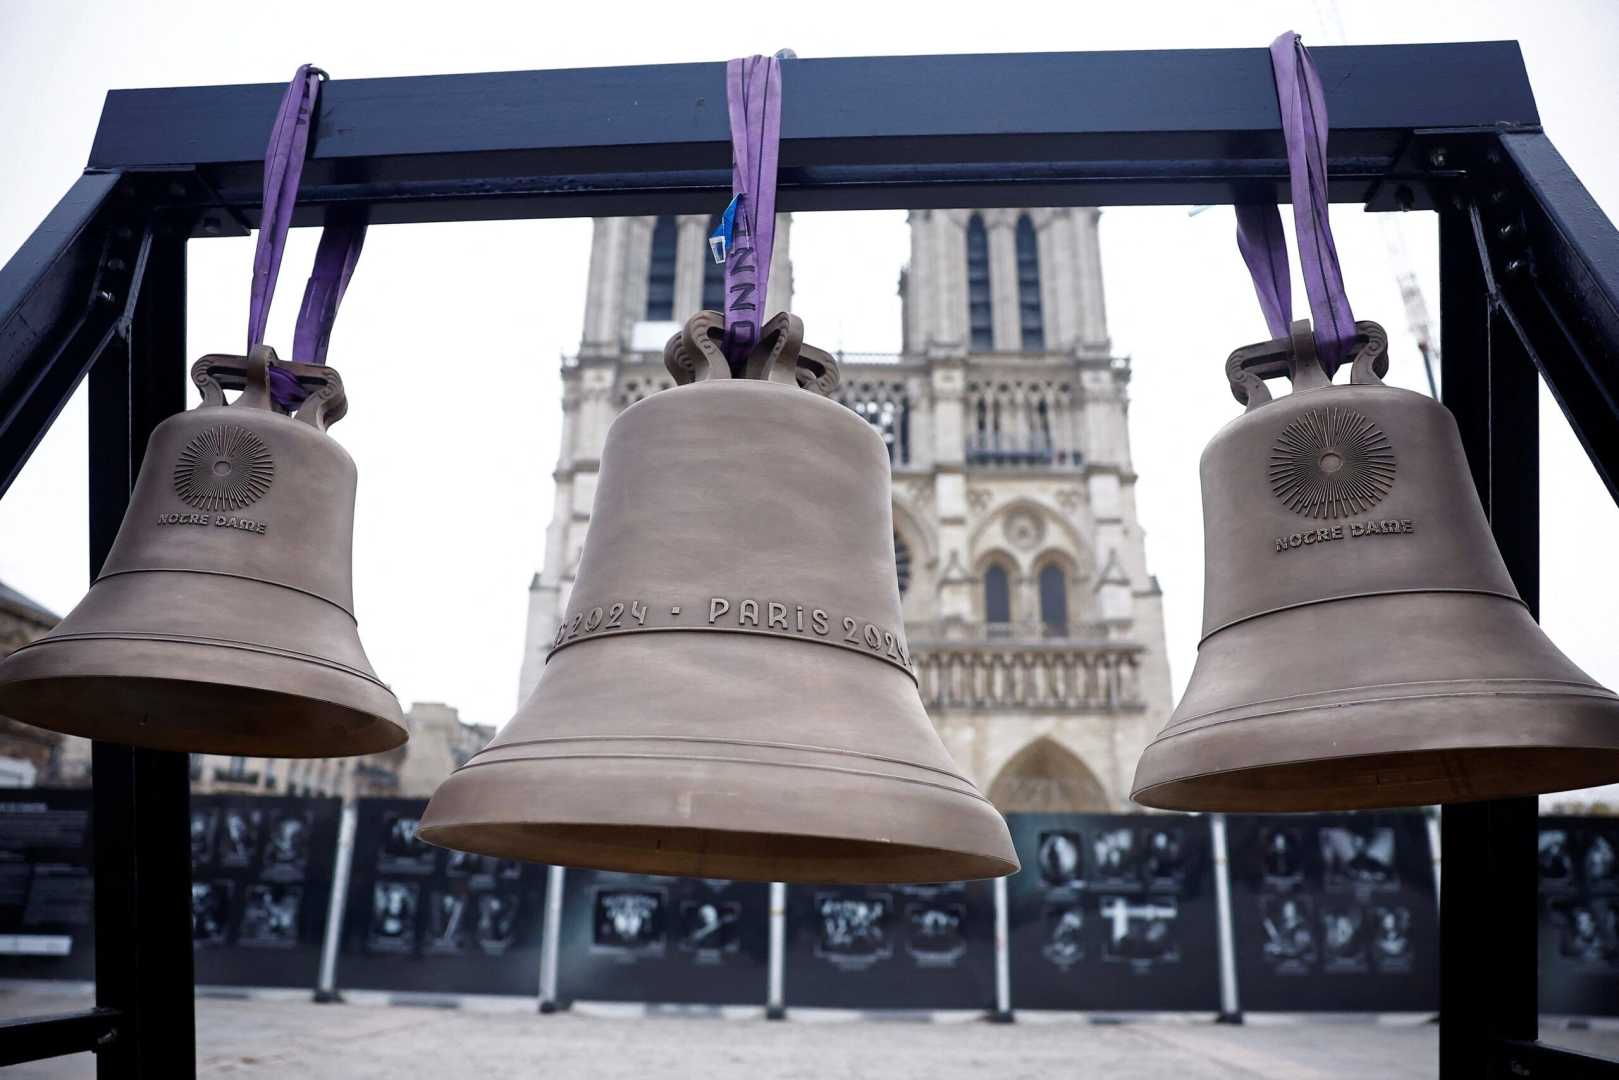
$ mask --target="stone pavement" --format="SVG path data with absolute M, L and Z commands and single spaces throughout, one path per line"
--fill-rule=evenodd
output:
M 1233 1027 L 1182 1019 L 1098 1025 L 1079 1017 L 1026 1014 L 1011 1026 L 972 1020 L 938 1023 L 833 1017 L 802 1010 L 786 1023 L 696 1015 L 611 1016 L 574 1011 L 542 1018 L 528 1011 L 462 1009 L 202 998 L 197 1003 L 199 1074 L 204 1077 L 370 1080 L 429 1077 L 439 1080 L 546 1076 L 555 1080 L 652 1080 L 663 1077 L 696 1077 L 702 1080 L 863 1078 L 921 1080 L 1107 1077 L 1111 1080 L 1428 1080 L 1436 1075 L 1437 1028 L 1429 1023 L 1398 1022 L 1271 1021 Z M 84 1008 L 85 997 L 0 991 L 0 1017 Z M 95 1076 L 92 1059 L 82 1056 L 6 1069 L 6 1080 L 76 1080 Z M 1559 1032 L 1556 1041 L 1619 1056 L 1619 1031 Z

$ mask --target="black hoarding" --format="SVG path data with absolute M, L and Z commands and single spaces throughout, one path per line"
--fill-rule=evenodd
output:
M 93 858 L 90 815 L 92 794 L 87 790 L 14 789 L 0 792 L 0 978 L 92 980 L 95 976 L 93 890 Z
M 314 988 L 318 980 L 320 958 L 329 907 L 341 802 L 336 798 L 193 795 L 190 814 L 192 932 L 196 983 L 214 985 Z
M 1564 817 L 1542 817 L 1538 837 L 1540 896 L 1539 943 L 1539 1008 L 1546 1014 L 1619 1016 L 1619 819 Z
M 1420 812 L 1301 815 L 1231 815 L 1227 820 L 1236 968 L 1242 1009 L 1257 1011 L 1428 1011 L 1438 1008 L 1438 933 L 1433 866 L 1427 824 Z
M 994 961 L 994 898 L 990 882 L 919 885 L 857 886 L 789 886 L 788 891 L 784 989 L 785 1005 L 851 1008 L 993 1009 L 995 1004 Z
M 765 1004 L 767 979 L 769 885 L 713 879 L 661 877 L 568 868 L 565 877 L 563 917 L 558 956 L 558 995 L 560 999 L 698 1004 Z
M 1208 821 L 1201 818 L 1165 815 L 1014 814 L 1007 817 L 1023 869 L 1007 883 L 1013 1009 L 1216 1011 L 1219 1006 L 1218 941 Z
M 425 844 L 416 836 L 426 799 L 362 799 L 357 802 L 356 833 L 337 974 L 341 988 L 457 994 L 471 993 L 537 996 L 547 866 L 445 850 Z

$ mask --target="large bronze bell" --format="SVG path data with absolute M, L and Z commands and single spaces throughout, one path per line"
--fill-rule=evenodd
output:
M 1362 321 L 1349 385 L 1332 385 L 1316 356 L 1308 321 L 1300 321 L 1291 339 L 1237 350 L 1226 366 L 1233 393 L 1248 411 L 1216 434 L 1201 459 L 1206 575 L 1203 637 L 1188 687 L 1174 714 L 1140 759 L 1132 796 L 1144 805 L 1177 810 L 1272 811 L 1340 810 L 1456 802 L 1572 789 L 1619 779 L 1619 698 L 1590 679 L 1555 648 L 1524 607 L 1496 548 L 1468 471 L 1455 422 L 1445 407 L 1425 396 L 1383 385 L 1387 339 L 1380 326 Z M 1262 379 L 1286 374 L 1295 392 L 1272 402 Z
M 454 849 L 575 866 L 651 873 L 797 882 L 915 882 L 997 877 L 1019 868 L 1006 825 L 995 809 L 953 765 L 922 706 L 902 621 L 892 544 L 889 464 L 881 437 L 857 415 L 823 396 L 838 380 L 834 358 L 802 343 L 802 323 L 790 314 L 771 319 L 745 363 L 733 372 L 720 349 L 723 317 L 709 311 L 694 317 L 665 353 L 677 385 L 634 404 L 617 417 L 607 436 L 587 539 L 567 610 L 538 687 L 499 735 L 437 790 L 420 826 L 422 839 Z
M 249 357 L 207 355 L 191 371 L 204 399 L 196 409 L 167 418 L 153 433 L 123 522 L 103 568 L 83 600 L 53 631 L 0 661 L 0 714 L 68 734 L 153 748 L 245 756 L 310 757 L 371 753 L 398 746 L 407 739 L 397 699 L 375 675 L 361 647 L 352 610 L 351 561 L 356 472 L 352 459 L 324 430 L 347 411 L 341 380 L 330 367 L 279 361 L 268 347 L 257 346 Z M 309 395 L 291 417 L 272 407 L 268 380 L 271 364 L 295 379 Z M 243 391 L 227 406 L 226 389 Z

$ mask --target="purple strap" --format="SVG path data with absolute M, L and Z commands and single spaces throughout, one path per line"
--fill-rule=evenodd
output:
M 1319 355 L 1329 377 L 1350 353 L 1356 334 L 1354 320 L 1343 285 L 1342 273 L 1328 217 L 1326 153 L 1328 121 L 1323 89 L 1312 60 L 1297 34 L 1289 31 L 1276 38 L 1270 49 L 1285 142 L 1288 155 L 1291 196 L 1302 271 Z M 1291 316 L 1291 290 L 1287 249 L 1278 209 L 1273 202 L 1237 207 L 1238 244 L 1251 275 L 1272 337 L 1287 338 Z
M 248 350 L 262 344 L 293 212 L 324 71 L 306 63 L 300 66 L 282 98 L 266 149 L 261 223 L 255 251 L 248 328 Z M 337 310 L 363 245 L 366 224 L 360 219 L 325 228 L 296 328 L 292 358 L 300 362 L 324 364 L 328 341 Z M 272 368 L 269 374 L 273 399 L 281 407 L 291 412 L 307 395 L 288 372 Z
M 296 362 L 324 365 L 331 332 L 338 309 L 362 250 L 367 226 L 362 218 L 347 222 L 328 224 L 323 231 L 296 325 L 292 357 Z
M 757 339 L 764 316 L 774 239 L 777 169 L 780 137 L 780 60 L 757 55 L 727 62 L 727 93 L 733 149 L 733 194 L 740 197 L 731 245 L 726 254 L 724 282 L 726 330 L 723 349 L 734 370 L 740 368 Z

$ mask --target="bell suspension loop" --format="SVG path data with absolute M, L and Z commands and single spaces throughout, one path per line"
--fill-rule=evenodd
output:
M 1344 290 L 1342 273 L 1330 225 L 1326 159 L 1328 121 L 1325 100 L 1318 73 L 1298 34 L 1288 30 L 1271 44 L 1270 51 L 1289 165 L 1289 179 L 1301 268 L 1313 321 L 1317 364 L 1328 380 L 1349 356 L 1356 337 L 1355 322 Z M 1291 337 L 1291 289 L 1289 259 L 1279 211 L 1273 201 L 1237 205 L 1238 246 L 1253 278 L 1258 299 L 1273 340 Z M 1306 374 L 1307 384 L 1318 385 L 1321 381 Z
M 724 247 L 725 330 L 723 351 L 735 375 L 742 375 L 750 352 L 761 339 L 774 241 L 777 175 L 780 135 L 781 85 L 781 61 L 775 57 L 755 56 L 730 60 L 727 65 L 727 97 L 733 149 L 733 199 L 721 227 L 727 231 Z
M 311 126 L 317 110 L 320 86 L 327 73 L 306 63 L 299 68 L 283 96 L 266 150 L 261 225 L 256 245 L 251 289 L 247 349 L 250 354 L 262 345 L 309 142 Z M 323 230 L 313 270 L 308 281 L 296 325 L 292 358 L 297 363 L 324 365 L 332 325 L 363 246 L 367 226 L 363 215 L 343 215 L 329 222 Z M 271 362 L 268 367 L 270 393 L 277 407 L 293 413 L 308 396 L 308 390 L 297 377 Z

